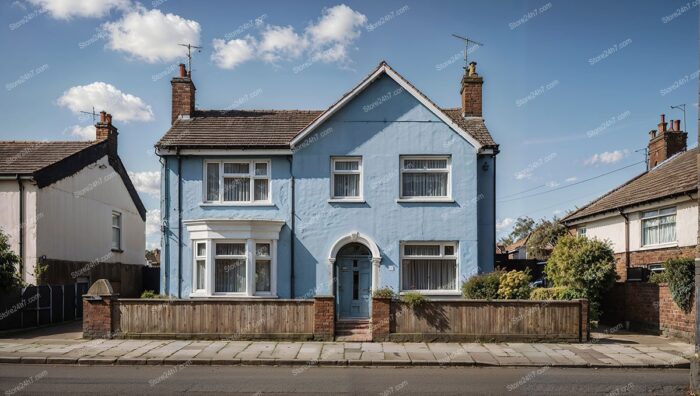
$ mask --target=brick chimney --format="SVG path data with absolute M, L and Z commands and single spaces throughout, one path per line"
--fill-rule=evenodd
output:
M 650 139 L 648 146 L 648 170 L 652 169 L 665 160 L 678 153 L 685 151 L 687 148 L 687 132 L 680 131 L 680 120 L 671 120 L 671 128 L 667 129 L 668 124 L 665 120 L 665 115 L 661 114 L 658 130 L 653 130 L 649 133 Z
M 99 122 L 95 124 L 96 130 L 96 141 L 102 141 L 107 140 L 108 142 L 110 155 L 117 155 L 118 132 L 116 127 L 112 126 L 112 115 L 107 113 L 104 111 L 100 111 L 100 118 Z
M 476 73 L 476 62 L 470 62 L 469 66 L 465 71 L 465 73 L 461 81 L 461 88 L 460 92 L 462 101 L 462 113 L 464 117 L 482 117 L 482 92 L 483 78 Z
M 191 79 L 191 73 L 187 71 L 184 64 L 179 64 L 179 75 L 171 80 L 172 92 L 172 116 L 171 123 L 173 123 L 179 118 L 188 118 L 194 115 L 195 105 L 195 91 L 196 89 Z

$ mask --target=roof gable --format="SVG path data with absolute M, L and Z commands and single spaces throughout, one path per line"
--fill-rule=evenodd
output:
M 295 136 L 290 143 L 293 148 L 299 144 L 315 130 L 366 89 L 381 76 L 386 75 L 412 96 L 442 121 L 466 140 L 478 150 L 485 146 L 468 132 L 457 122 L 399 74 L 390 67 L 386 62 L 382 61 L 378 67 L 354 88 L 343 96 L 334 104 L 321 114 Z M 483 119 L 479 119 L 483 124 Z

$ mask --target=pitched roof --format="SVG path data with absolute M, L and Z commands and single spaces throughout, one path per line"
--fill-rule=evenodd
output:
M 487 129 L 482 118 L 462 118 L 461 110 L 453 108 L 441 109 L 400 75 L 388 66 L 385 62 L 381 62 L 360 84 L 345 94 L 335 103 L 325 110 L 198 110 L 188 119 L 178 119 L 155 146 L 159 148 L 195 148 L 204 149 L 209 148 L 268 149 L 289 149 L 293 140 L 299 137 L 302 132 L 348 97 L 370 77 L 380 70 L 389 70 L 410 87 L 423 99 L 438 112 L 438 116 L 443 115 L 447 123 L 453 123 L 455 128 L 462 130 L 482 146 L 495 148 L 497 146 Z
M 507 252 L 511 252 L 516 250 L 526 245 L 531 235 L 531 233 L 529 233 L 529 234 L 507 246 L 506 245 L 506 250 Z
M 141 217 L 145 222 L 146 210 L 118 155 L 111 155 L 108 141 L 0 141 L 0 175 L 9 176 L 31 176 L 36 182 L 38 187 L 42 188 L 64 178 L 72 175 L 103 157 L 107 155 L 110 164 L 121 178 Z
M 562 221 L 569 222 L 598 214 L 674 196 L 694 191 L 698 189 L 698 178 L 697 161 L 698 147 L 674 156 L 663 162 L 648 172 L 645 172 L 581 208 L 565 216 Z
M 28 175 L 54 164 L 94 144 L 94 141 L 62 141 L 58 142 L 42 141 L 0 141 L 0 174 L 6 175 L 13 174 Z
M 314 110 L 209 110 L 197 112 L 189 119 L 178 119 L 156 145 L 165 149 L 171 147 L 192 148 L 289 148 L 289 142 L 299 131 L 319 115 L 322 111 Z

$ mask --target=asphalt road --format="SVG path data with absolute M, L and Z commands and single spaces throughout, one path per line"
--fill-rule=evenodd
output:
M 463 367 L 441 368 L 335 368 L 302 366 L 294 367 L 160 366 L 99 366 L 25 365 L 0 365 L 0 390 L 4 395 L 39 394 L 145 394 L 149 395 L 183 393 L 211 394 L 216 393 L 258 395 L 302 394 L 306 395 L 351 394 L 371 394 L 387 396 L 435 394 L 458 395 L 470 394 L 479 395 L 615 395 L 682 395 L 686 393 L 689 376 L 688 370 L 668 369 L 601 369 L 531 368 L 469 368 Z

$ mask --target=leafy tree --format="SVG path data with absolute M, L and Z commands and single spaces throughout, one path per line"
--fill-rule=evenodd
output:
M 573 236 L 567 234 L 559 238 L 546 264 L 545 271 L 548 279 L 552 282 L 554 287 L 567 287 L 587 298 L 591 308 L 591 319 L 598 319 L 600 314 L 600 305 L 603 293 L 613 286 L 615 279 L 615 261 L 614 254 L 609 242 L 605 242 L 595 239 L 591 239 L 581 236 Z
M 560 237 L 561 237 L 567 234 L 567 229 L 556 217 L 551 220 L 542 219 L 537 223 L 528 240 L 527 247 L 528 257 L 543 260 L 547 258 Z
M 506 246 L 511 244 L 520 239 L 525 237 L 531 233 L 534 229 L 535 221 L 531 218 L 526 216 L 524 217 L 519 217 L 516 221 L 512 231 L 507 237 L 502 238 L 499 242 Z
M 688 314 L 691 310 L 695 284 L 694 279 L 694 272 L 695 268 L 693 259 L 689 258 L 674 258 L 666 261 L 664 266 L 670 292 L 674 301 L 678 307 Z
M 20 261 L 20 257 L 11 250 L 8 236 L 0 230 L 0 290 L 7 290 L 23 286 L 21 278 L 18 272 L 18 268 Z

